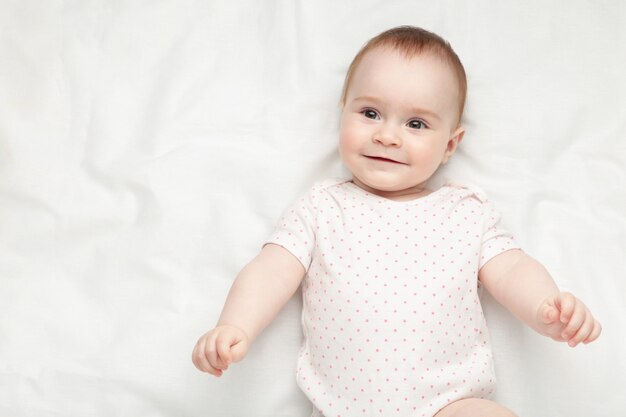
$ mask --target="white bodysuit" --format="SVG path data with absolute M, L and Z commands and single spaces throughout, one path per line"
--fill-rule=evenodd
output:
M 300 260 L 307 272 L 303 285 L 303 306 L 302 321 L 305 338 L 298 358 L 297 383 L 314 406 L 313 417 L 415 416 L 430 417 L 450 402 L 466 397 L 489 398 L 494 391 L 495 378 L 487 329 L 478 296 L 477 272 L 491 258 L 505 251 L 519 247 L 508 232 L 498 227 L 499 216 L 480 190 L 448 184 L 424 197 L 404 202 L 392 201 L 367 192 L 348 180 L 328 180 L 316 184 L 286 212 L 268 242 L 282 246 Z

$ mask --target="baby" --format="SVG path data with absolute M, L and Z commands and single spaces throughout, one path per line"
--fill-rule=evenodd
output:
M 192 354 L 196 368 L 220 377 L 230 364 L 242 360 L 254 340 L 302 284 L 304 339 L 297 365 L 297 383 L 313 404 L 313 417 L 390 416 L 515 416 L 512 412 L 490 400 L 495 387 L 492 353 L 478 294 L 478 287 L 483 287 L 518 318 L 538 332 L 573 347 L 597 339 L 602 328 L 582 302 L 569 293 L 561 292 L 543 266 L 520 249 L 511 235 L 500 226 L 498 213 L 480 189 L 449 183 L 433 191 L 426 184 L 437 169 L 451 158 L 465 134 L 461 122 L 466 92 L 465 69 L 448 43 L 437 35 L 415 27 L 398 27 L 380 34 L 365 45 L 350 65 L 343 88 L 339 147 L 342 161 L 352 174 L 352 179 L 320 181 L 288 210 L 258 256 L 242 269 L 232 287 L 217 326 L 199 339 Z

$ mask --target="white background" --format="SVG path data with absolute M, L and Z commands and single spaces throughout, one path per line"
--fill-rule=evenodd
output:
M 626 240 L 626 9 L 622 1 L 325 1 L 33 1 L 0 0 L 0 417 L 67 416 L 127 416 L 308 417 L 309 405 L 295 385 L 294 368 L 300 340 L 298 296 L 294 298 L 254 345 L 248 357 L 219 380 L 196 371 L 189 358 L 196 339 L 214 325 L 235 274 L 257 253 L 284 208 L 318 179 L 346 175 L 337 155 L 338 102 L 345 70 L 364 41 L 393 25 L 412 24 L 435 31 L 450 41 L 466 66 L 469 82 L 465 140 L 449 165 L 436 176 L 481 185 L 504 213 L 503 221 L 529 253 L 544 263 L 562 288 L 575 293 L 586 302 L 605 326 L 597 343 L 572 349 L 532 333 L 486 296 L 485 305 L 493 340 L 499 385 L 496 399 L 524 416 L 557 417 L 626 416 L 625 302 Z

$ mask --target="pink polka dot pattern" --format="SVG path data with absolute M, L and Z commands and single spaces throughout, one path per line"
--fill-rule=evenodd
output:
M 431 416 L 448 403 L 464 397 L 489 398 L 495 387 L 495 378 L 487 330 L 478 296 L 477 274 L 480 267 L 497 254 L 518 247 L 509 233 L 498 226 L 499 216 L 482 192 L 457 185 L 447 185 L 427 196 L 413 201 L 395 202 L 370 194 L 347 180 L 329 180 L 316 184 L 285 213 L 269 242 L 281 245 L 295 255 L 308 271 L 303 284 L 303 327 L 305 338 L 298 360 L 297 382 L 314 406 L 313 416 L 337 417 L 376 416 Z

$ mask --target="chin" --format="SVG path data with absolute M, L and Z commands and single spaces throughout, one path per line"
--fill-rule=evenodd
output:
M 407 188 L 400 184 L 396 181 L 391 180 L 382 178 L 370 178 L 356 177 L 360 182 L 369 187 L 373 189 L 382 191 L 391 192 L 398 191 Z
M 404 187 L 398 185 L 392 184 L 376 183 L 378 184 L 366 184 L 369 186 L 374 189 L 381 191 L 390 192 L 395 192 L 404 189 Z

